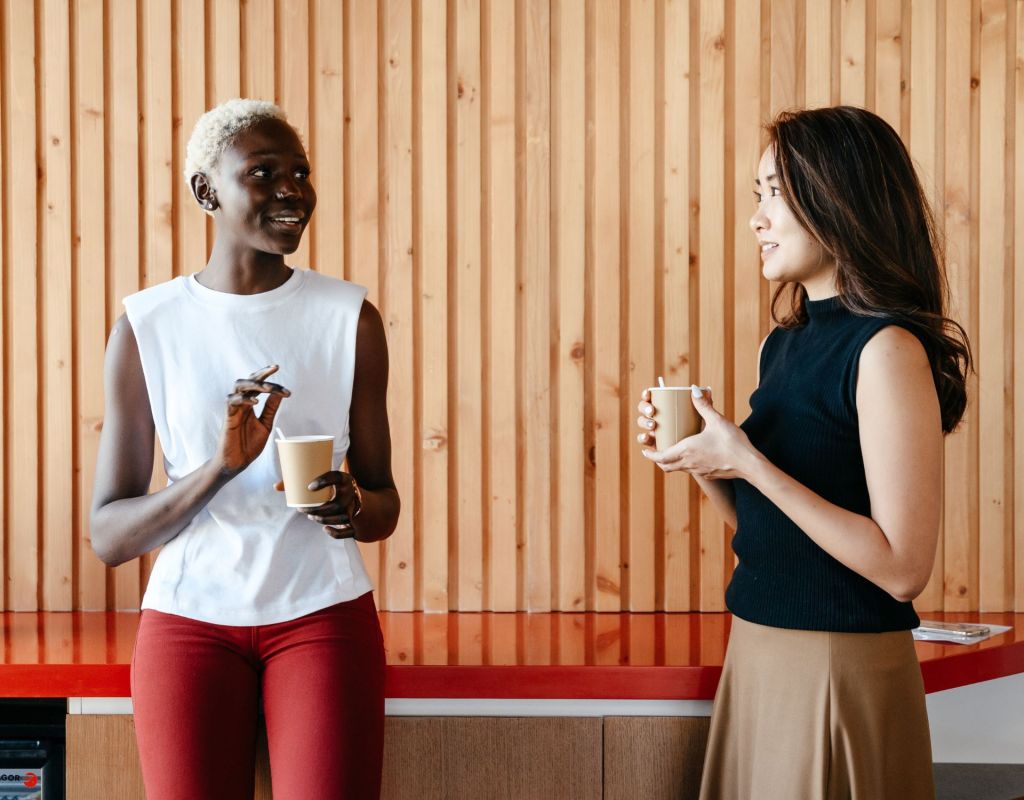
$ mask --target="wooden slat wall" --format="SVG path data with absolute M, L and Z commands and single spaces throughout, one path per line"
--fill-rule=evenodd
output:
M 636 397 L 657 377 L 712 386 L 718 408 L 741 420 L 756 379 L 756 346 L 769 329 L 768 295 L 749 228 L 751 179 L 765 139 L 759 124 L 784 107 L 845 102 L 871 107 L 898 129 L 912 150 L 946 239 L 955 314 L 971 335 L 978 364 L 967 418 L 945 445 L 944 527 L 932 581 L 917 605 L 922 609 L 1024 610 L 1024 315 L 1024 75 L 1024 0 L 269 0 L 0 0 L 0 223 L 2 370 L 0 606 L 9 610 L 137 607 L 154 556 L 109 571 L 90 553 L 88 507 L 102 412 L 103 341 L 127 293 L 203 266 L 213 226 L 191 202 L 181 172 L 190 127 L 205 108 L 239 94 L 278 100 L 311 150 L 319 212 L 294 261 L 364 284 L 383 313 L 392 353 L 389 410 L 404 517 L 391 540 L 362 549 L 384 609 L 718 610 L 733 563 L 727 530 L 684 477 L 661 475 L 640 457 L 634 439 Z

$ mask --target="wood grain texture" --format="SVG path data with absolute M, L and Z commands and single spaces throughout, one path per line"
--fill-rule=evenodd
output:
M 385 768 L 382 798 L 389 800 L 456 800 L 484 797 L 553 797 L 584 800 L 601 798 L 602 722 L 600 718 L 407 718 L 388 718 L 385 742 Z
M 144 800 L 145 796 L 135 736 L 134 719 L 128 715 L 68 715 L 66 725 L 66 792 L 68 800 L 92 800 L 100 797 L 111 800 Z
M 710 720 L 706 717 L 607 717 L 604 721 L 604 800 L 630 800 L 641 797 L 650 800 L 687 800 L 698 797 Z
M 0 104 L 3 412 L 0 571 L 3 609 L 137 608 L 156 553 L 109 571 L 90 551 L 88 513 L 103 413 L 101 376 L 105 339 L 127 293 L 203 267 L 214 233 L 182 175 L 186 143 L 196 119 L 215 102 L 242 94 L 279 101 L 309 147 L 320 202 L 295 262 L 365 285 L 384 318 L 390 345 L 389 413 L 403 516 L 393 539 L 361 548 L 383 609 L 715 610 L 734 563 L 727 531 L 685 477 L 661 475 L 640 457 L 635 441 L 637 394 L 656 379 L 711 385 L 718 408 L 742 421 L 756 380 L 756 347 L 772 325 L 748 222 L 753 171 L 765 140 L 760 124 L 785 107 L 865 103 L 904 136 L 920 172 L 947 250 L 952 315 L 966 327 L 978 360 L 964 424 L 946 441 L 942 535 L 932 581 L 917 603 L 921 610 L 1013 609 L 1024 597 L 1024 353 L 1020 307 L 1024 299 L 1024 79 L 1024 0 L 653 0 L 380 1 L 144 0 L 3 0 Z

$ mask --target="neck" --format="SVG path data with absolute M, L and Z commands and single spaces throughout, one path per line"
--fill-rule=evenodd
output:
M 827 299 L 838 294 L 838 290 L 836 284 L 836 277 L 834 268 L 802 282 L 801 283 L 807 294 L 808 299 L 812 301 Z
M 263 252 L 247 247 L 240 247 L 219 236 L 215 240 L 213 250 L 207 266 L 195 276 L 201 284 L 216 291 L 235 294 L 257 294 L 275 289 L 288 280 L 292 271 L 285 263 L 283 255 Z

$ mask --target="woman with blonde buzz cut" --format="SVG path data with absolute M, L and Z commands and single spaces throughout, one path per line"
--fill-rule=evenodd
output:
M 287 264 L 284 257 L 296 251 L 316 205 L 307 154 L 281 109 L 268 102 L 239 99 L 218 106 L 199 118 L 188 145 L 186 174 L 195 204 L 214 219 L 216 236 L 209 262 L 198 271 L 129 296 L 110 334 L 105 361 L 105 418 L 99 450 L 91 518 L 92 547 L 107 565 L 118 565 L 160 547 L 144 598 L 132 665 L 132 696 L 143 775 L 148 800 L 252 800 L 259 711 L 265 715 L 274 799 L 379 797 L 384 723 L 384 651 L 370 582 L 355 542 L 382 540 L 394 532 L 400 503 L 391 473 L 389 424 L 386 413 L 387 349 L 381 317 L 360 286 Z M 334 436 L 333 465 L 347 461 L 348 472 L 333 469 L 314 479 L 310 489 L 332 488 L 332 499 L 315 508 L 291 509 L 279 491 L 281 475 L 270 433 L 277 424 L 291 436 L 326 434 Z M 158 435 L 169 480 L 166 489 L 148 493 Z

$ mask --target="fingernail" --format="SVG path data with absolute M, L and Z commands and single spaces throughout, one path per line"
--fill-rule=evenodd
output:
M 703 398 L 703 393 L 699 387 L 695 385 L 691 385 L 691 390 L 695 398 L 699 399 Z

